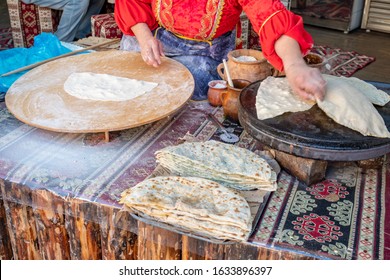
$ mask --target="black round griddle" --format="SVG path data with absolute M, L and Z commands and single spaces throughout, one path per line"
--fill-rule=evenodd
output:
M 239 119 L 240 123 L 247 132 L 262 143 L 269 146 L 274 149 L 298 156 L 306 158 L 334 161 L 355 161 L 375 158 L 390 152 L 390 138 L 380 138 L 365 136 L 356 131 L 350 129 L 335 122 L 331 119 L 315 104 L 310 110 L 301 112 L 287 113 L 270 119 L 262 120 L 257 119 L 256 109 L 255 107 L 257 91 L 261 81 L 258 81 L 251 84 L 242 90 L 239 101 Z M 379 112 L 384 119 L 388 129 L 390 128 L 390 105 L 389 103 L 384 106 L 376 106 Z M 386 84 L 372 82 L 377 87 L 390 93 L 390 85 Z

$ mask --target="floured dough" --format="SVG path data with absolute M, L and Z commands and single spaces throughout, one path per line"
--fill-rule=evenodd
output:
M 369 98 L 359 90 L 347 82 L 347 83 L 342 79 L 327 79 L 326 94 L 324 100 L 317 100 L 318 106 L 331 118 L 338 123 L 359 132 L 365 136 L 372 136 L 384 138 L 390 137 L 390 134 L 383 119 L 371 102 Z
M 64 90 L 69 94 L 75 97 L 83 99 L 103 101 L 123 101 L 132 99 L 149 92 L 159 84 L 156 83 L 133 79 L 125 78 L 106 74 L 102 74 L 87 72 L 82 72 L 80 73 L 72 73 L 67 79 L 64 84 Z
M 262 81 L 260 84 L 256 98 L 256 105 L 257 115 L 258 119 L 262 120 L 275 117 L 282 114 L 286 112 L 295 112 L 304 111 L 309 109 L 315 104 L 310 104 L 302 100 L 294 94 L 292 92 L 288 82 L 286 78 L 276 78 L 271 76 Z
M 340 77 L 329 75 L 323 74 L 323 76 L 326 81 L 333 80 L 341 80 L 344 82 L 349 84 L 349 85 L 354 87 L 363 93 L 371 102 L 372 103 L 376 105 L 383 106 L 387 104 L 390 100 L 390 95 L 383 91 L 378 89 L 373 85 L 366 82 L 358 78 L 354 77 Z

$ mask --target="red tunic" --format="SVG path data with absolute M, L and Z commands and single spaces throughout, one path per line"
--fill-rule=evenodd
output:
M 283 65 L 281 60 L 274 51 L 274 42 L 283 34 L 287 35 L 295 39 L 300 45 L 303 55 L 312 47 L 313 43 L 311 36 L 304 30 L 302 18 L 287 10 L 283 4 L 277 0 L 116 0 L 115 5 L 115 16 L 117 24 L 124 34 L 134 36 L 131 27 L 138 23 L 146 23 L 152 31 L 160 25 L 180 37 L 205 41 L 209 41 L 225 33 L 234 29 L 239 21 L 242 10 L 245 12 L 252 24 L 254 29 L 258 31 L 263 54 L 273 66 L 279 70 L 283 70 Z

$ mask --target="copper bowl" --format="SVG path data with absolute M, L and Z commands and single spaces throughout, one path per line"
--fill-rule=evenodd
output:
M 303 58 L 307 65 L 314 68 L 318 68 L 321 70 L 325 65 L 327 61 L 326 61 L 325 57 L 324 57 L 321 55 L 313 53 L 307 53 Z
M 250 81 L 243 79 L 232 79 L 234 87 L 227 85 L 227 89 L 223 92 L 221 96 L 223 111 L 224 111 L 224 115 L 231 120 L 238 123 L 239 122 L 238 115 L 238 108 L 239 96 L 242 90 L 251 83 Z
M 227 86 L 227 82 L 223 80 L 213 80 L 208 83 L 209 88 L 207 94 L 209 103 L 213 106 L 221 106 L 222 104 L 221 96 L 224 91 L 226 91 Z

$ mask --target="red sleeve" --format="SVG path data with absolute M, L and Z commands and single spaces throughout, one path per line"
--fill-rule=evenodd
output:
M 311 36 L 308 32 L 304 30 L 303 21 L 301 17 L 292 13 L 292 12 L 286 10 L 276 14 L 269 20 L 265 23 L 260 32 L 259 36 L 262 48 L 263 54 L 272 65 L 278 70 L 283 71 L 283 63 L 279 56 L 276 53 L 274 47 L 275 43 L 282 35 L 286 35 L 294 39 L 299 43 L 301 51 L 303 55 L 307 53 L 313 46 L 313 40 Z
M 134 34 L 131 29 L 131 27 L 138 23 L 146 23 L 152 31 L 158 27 L 158 24 L 155 18 L 151 5 L 151 0 L 115 0 L 115 9 L 114 13 L 116 22 L 121 30 L 124 34 L 134 36 Z
M 302 18 L 287 10 L 285 6 L 278 0 L 239 0 L 254 29 L 259 35 L 260 43 L 262 47 L 263 54 L 272 65 L 277 69 L 281 71 L 283 70 L 283 65 L 282 61 L 276 53 L 274 49 L 274 44 L 282 35 L 286 35 L 296 40 L 300 46 L 302 54 L 306 54 L 309 49 L 313 46 L 313 41 L 311 35 L 304 30 Z

